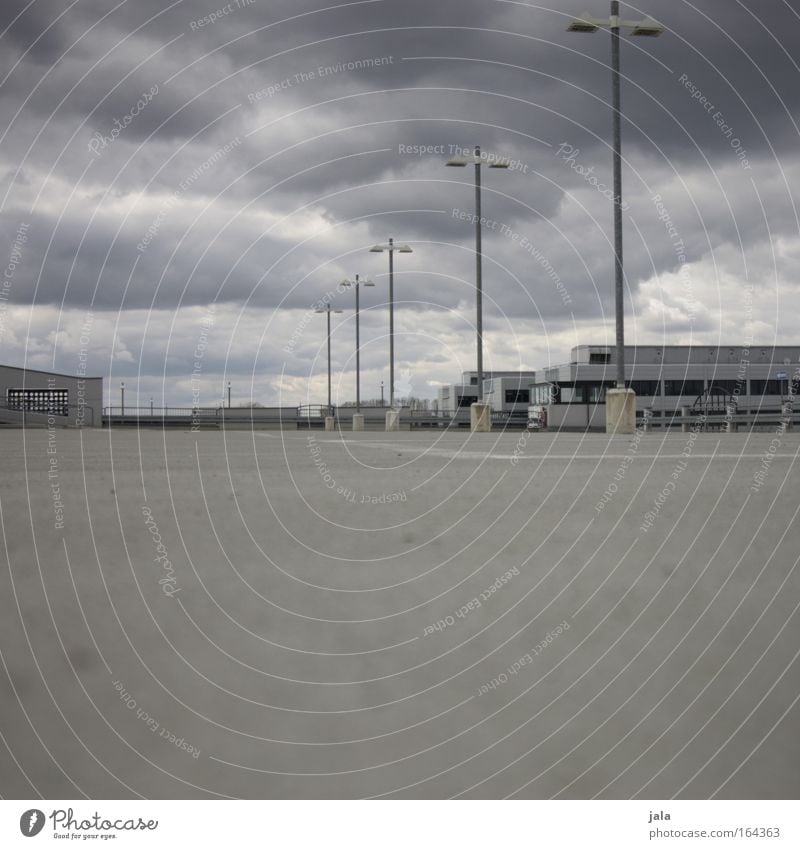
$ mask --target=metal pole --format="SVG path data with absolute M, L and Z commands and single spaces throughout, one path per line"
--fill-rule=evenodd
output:
M 228 409 L 232 408 L 231 407 L 231 381 L 228 381 L 228 388 L 227 386 L 228 392 Z
M 124 382 L 121 385 L 121 414 L 124 418 L 125 412 L 125 393 Z
M 381 391 L 381 405 L 382 409 L 385 405 L 384 398 L 384 383 L 382 380 L 380 385 Z
M 482 308 L 482 248 L 481 205 L 481 180 L 480 161 L 476 161 L 475 166 L 475 231 L 476 253 L 476 287 L 477 341 L 477 401 L 482 402 L 483 366 Z M 480 147 L 476 145 L 474 151 L 476 157 L 480 157 Z
M 327 345 L 328 367 L 328 415 L 332 415 L 331 373 L 331 327 L 330 323 L 331 315 L 330 303 L 327 309 Z
M 390 311 L 389 322 L 390 326 L 389 331 L 390 361 L 390 407 L 394 409 L 394 308 L 393 285 L 393 239 L 389 237 L 389 300 Z
M 356 314 L 356 378 L 356 413 L 360 413 L 360 346 L 359 323 L 359 276 L 355 275 L 355 284 L 356 302 L 355 306 Z
M 153 398 L 151 398 L 150 401 L 150 409 L 151 417 L 153 414 Z
M 618 388 L 625 388 L 624 314 L 623 285 L 622 200 L 621 171 L 621 108 L 620 85 L 620 43 L 619 0 L 611 0 L 611 28 L 612 93 L 613 131 L 613 171 L 614 217 L 615 281 L 616 347 L 616 356 L 617 366 L 616 383 Z

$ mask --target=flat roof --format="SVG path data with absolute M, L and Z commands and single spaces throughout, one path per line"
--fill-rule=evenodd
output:
M 783 343 L 779 344 L 767 343 L 753 343 L 748 345 L 738 342 L 736 343 L 698 343 L 687 345 L 672 345 L 653 343 L 634 345 L 624 345 L 624 349 L 649 348 L 664 350 L 706 348 L 740 348 L 750 350 L 761 348 L 770 348 L 774 350 L 781 348 L 791 348 L 800 350 L 800 343 Z M 595 344 L 588 343 L 572 346 L 571 350 L 582 348 L 601 348 L 609 350 L 615 350 L 617 346 L 613 343 L 607 344 Z
M 23 367 L 0 363 L 0 367 L 9 369 L 13 369 L 24 372 L 30 372 L 40 374 L 44 374 L 73 379 L 94 380 L 103 380 L 103 376 L 95 376 L 68 374 L 46 370 L 26 367 Z

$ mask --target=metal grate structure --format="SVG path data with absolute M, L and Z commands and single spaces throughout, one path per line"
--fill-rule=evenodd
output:
M 13 409 L 56 416 L 69 416 L 69 394 L 67 389 L 50 388 L 44 389 L 9 388 L 7 392 L 7 405 L 9 409 Z

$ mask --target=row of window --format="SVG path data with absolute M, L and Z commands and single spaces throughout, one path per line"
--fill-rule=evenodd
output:
M 605 383 L 584 381 L 578 382 L 572 387 L 559 387 L 554 384 L 540 384 L 533 387 L 530 394 L 532 404 L 543 404 L 564 402 L 583 403 L 594 403 L 604 400 L 606 390 L 615 386 L 612 382 Z M 767 395 L 775 396 L 800 395 L 800 380 L 793 381 L 790 389 L 788 381 L 775 379 L 763 380 L 751 380 L 748 394 L 746 381 L 726 380 L 709 381 L 709 394 L 713 396 L 724 396 L 735 395 L 755 397 Z M 696 398 L 706 393 L 706 385 L 704 379 L 664 379 L 663 384 L 663 396 L 674 397 Z M 633 380 L 629 384 L 639 398 L 661 397 L 661 380 Z
M 512 389 L 508 390 L 505 390 L 505 403 L 510 404 L 526 404 L 530 403 L 530 391 L 527 389 Z
M 69 412 L 68 407 L 68 390 L 64 389 L 7 389 L 7 408 L 51 415 L 67 416 Z
M 776 379 L 755 379 L 750 381 L 749 394 L 747 389 L 747 382 L 728 379 L 716 379 L 708 382 L 709 395 L 743 395 L 748 394 L 755 396 L 770 395 L 779 396 L 789 393 L 788 381 L 784 381 Z M 705 381 L 701 379 L 670 380 L 664 379 L 664 396 L 685 396 L 696 397 L 705 393 L 706 389 Z M 640 396 L 647 396 L 651 397 L 660 395 L 660 380 L 635 380 L 630 382 L 630 387 Z M 798 387 L 795 380 L 792 393 L 797 394 Z

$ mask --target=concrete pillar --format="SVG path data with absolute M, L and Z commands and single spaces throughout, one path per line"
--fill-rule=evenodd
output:
M 386 411 L 385 428 L 386 432 L 395 431 L 399 431 L 400 421 L 400 414 L 399 410 L 390 409 Z
M 681 406 L 681 432 L 689 432 L 689 418 L 690 420 L 689 408 L 688 406 Z
M 335 431 L 335 418 L 332 416 L 325 416 L 325 431 Z
M 364 431 L 364 415 L 357 413 L 353 415 L 352 427 L 353 431 Z
M 491 407 L 488 403 L 477 402 L 470 405 L 470 426 L 472 432 L 491 432 Z
M 606 391 L 606 433 L 613 434 L 633 434 L 635 430 L 636 396 L 633 390 L 628 388 L 611 388 Z

